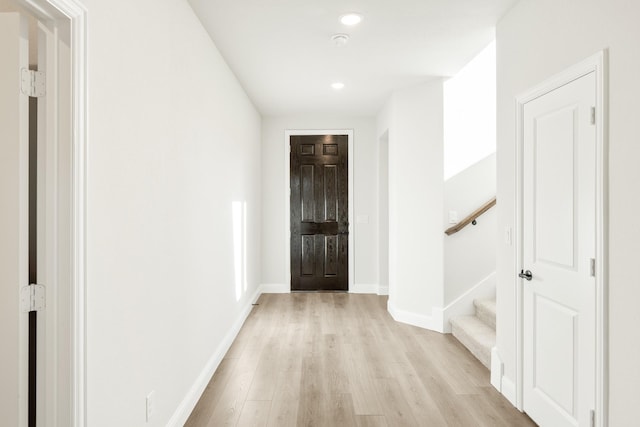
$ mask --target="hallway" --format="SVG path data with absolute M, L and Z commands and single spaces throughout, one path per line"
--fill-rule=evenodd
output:
M 263 294 L 206 389 L 186 424 L 187 427 L 226 426 L 404 426 L 535 426 L 526 415 L 521 414 L 489 384 L 489 373 L 455 338 L 393 321 L 386 309 L 387 297 L 340 293 L 295 293 L 291 294 Z

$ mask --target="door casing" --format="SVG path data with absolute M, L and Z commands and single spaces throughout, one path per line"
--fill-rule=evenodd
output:
M 595 72 L 596 79 L 596 253 L 596 376 L 595 426 L 604 427 L 608 426 L 608 308 L 607 304 L 608 298 L 608 211 L 607 173 L 608 155 L 608 90 L 607 51 L 603 50 L 553 77 L 516 98 L 516 129 L 517 133 L 516 156 L 516 226 L 515 241 L 517 270 L 523 269 L 523 174 L 524 164 L 523 160 L 524 138 L 524 105 L 529 102 L 591 72 Z M 523 284 L 514 271 L 514 284 L 516 291 L 515 311 L 516 317 L 516 407 L 523 411 L 524 320 Z
M 355 250 L 354 239 L 354 213 L 353 209 L 354 203 L 353 178 L 354 180 L 353 169 L 353 135 L 354 133 L 352 129 L 338 129 L 328 130 L 286 130 L 284 141 L 285 170 L 284 193 L 285 220 L 284 229 L 285 254 L 284 273 L 286 289 L 282 289 L 283 292 L 290 292 L 291 286 L 291 262 L 290 225 L 290 181 L 291 177 L 290 170 L 290 137 L 297 135 L 348 135 L 348 206 L 349 229 L 348 242 L 349 247 L 348 260 L 348 282 L 350 291 L 354 289 L 354 254 Z
M 46 325 L 48 337 L 45 344 L 47 383 L 44 397 L 48 405 L 37 425 L 81 427 L 86 426 L 86 327 L 85 323 L 86 221 L 86 155 L 87 101 L 86 8 L 77 0 L 15 0 L 15 4 L 37 19 L 41 27 L 50 31 L 42 31 L 51 47 L 47 54 L 47 121 L 44 127 L 45 150 L 51 155 L 38 164 L 39 175 L 46 177 L 47 185 L 43 198 L 48 199 L 51 207 L 43 220 L 46 239 L 43 250 L 46 259 L 45 280 L 53 284 L 47 292 Z M 59 397 L 63 402 L 59 408 L 52 405 Z M 57 390 L 64 390 L 66 397 L 56 396 Z M 57 355 L 60 349 L 67 359 Z M 66 77 L 66 83 L 59 78 Z

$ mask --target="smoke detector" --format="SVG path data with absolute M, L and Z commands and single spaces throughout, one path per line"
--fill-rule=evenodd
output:
M 337 47 L 341 47 L 346 45 L 350 39 L 349 35 L 345 34 L 333 34 L 335 35 L 331 36 L 331 40 Z

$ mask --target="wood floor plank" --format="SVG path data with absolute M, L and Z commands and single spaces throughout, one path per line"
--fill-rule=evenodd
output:
M 261 296 L 213 377 L 185 425 L 189 427 L 210 427 L 229 426 L 310 427 L 451 426 L 532 427 L 536 425 L 525 415 L 520 413 L 489 384 L 489 372 L 452 337 L 395 322 L 386 310 L 386 297 L 340 293 L 294 293 L 290 294 L 265 294 Z
M 236 427 L 262 427 L 267 426 L 268 417 L 270 409 L 271 401 L 257 401 L 247 400 L 244 404 Z
M 385 416 L 359 415 L 355 417 L 357 427 L 391 427 L 387 424 Z
M 221 362 L 214 375 L 205 389 L 198 403 L 192 412 L 189 418 L 185 424 L 185 427 L 194 427 L 203 426 L 207 424 L 232 374 L 238 359 L 228 359 L 224 358 Z
M 382 407 L 386 420 L 390 425 L 398 427 L 411 427 L 420 425 L 411 410 L 402 393 L 397 379 L 393 378 L 385 378 L 377 380 L 382 394 Z
M 527 415 L 520 412 L 515 408 L 496 390 L 491 386 L 486 386 L 483 390 L 484 392 L 479 394 L 478 397 L 480 405 L 495 409 L 502 420 L 510 427 L 536 427 L 536 425 Z
M 447 423 L 436 402 L 424 386 L 410 364 L 396 364 L 397 372 L 395 376 L 398 381 L 402 395 L 411 409 L 412 413 L 417 420 L 424 425 L 432 427 L 446 427 Z
M 260 340 L 257 342 L 250 342 L 245 346 L 245 350 L 238 359 L 232 373 L 231 377 L 227 383 L 212 413 L 207 426 L 235 426 L 253 381 L 262 350 L 261 343 L 264 341 Z
M 268 421 L 268 427 L 296 427 L 298 424 L 298 410 L 300 403 L 299 399 L 295 398 L 290 398 L 286 399 L 278 397 L 275 397 L 272 403 Z
M 365 355 L 355 344 L 347 347 L 347 368 L 350 374 L 350 390 L 353 400 L 355 413 L 359 415 L 376 416 L 384 415 L 378 385 L 368 363 Z
M 448 426 L 457 427 L 475 426 L 476 422 L 470 408 L 462 402 L 443 376 L 446 376 L 446 372 L 442 373 L 435 370 L 432 365 L 428 365 L 427 362 L 414 361 L 414 366 L 417 375 L 428 394 L 434 401 L 443 417 L 446 421 Z
M 299 327 L 293 323 L 289 323 L 284 337 L 275 382 L 276 381 L 268 423 L 268 427 L 295 427 L 297 422 L 302 373 L 302 355 L 300 349 L 299 342 L 302 341 L 301 334 Z
M 272 400 L 275 391 L 276 381 L 276 377 L 278 373 L 279 360 L 280 356 L 280 342 L 276 337 L 272 337 L 263 349 L 250 389 L 247 396 L 247 400 Z
M 327 407 L 328 423 L 329 426 L 344 427 L 352 427 L 356 425 L 353 403 L 351 394 L 347 393 L 342 393 L 338 394 L 332 394 L 330 399 L 328 400 L 329 406 Z

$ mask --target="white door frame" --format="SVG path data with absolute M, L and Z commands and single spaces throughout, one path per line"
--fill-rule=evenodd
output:
M 608 190 L 608 86 L 607 51 L 602 51 L 564 71 L 517 97 L 516 102 L 516 121 L 517 138 L 516 151 L 516 264 L 518 272 L 523 266 L 523 155 L 524 133 L 524 105 L 529 102 L 577 79 L 593 71 L 596 76 L 596 252 L 596 379 L 595 426 L 604 427 L 608 426 L 608 305 L 608 227 Z M 523 410 L 523 366 L 524 362 L 523 335 L 523 284 L 514 271 L 514 280 L 516 293 L 516 405 L 518 409 Z
M 55 316 L 47 316 L 47 330 L 54 330 L 55 341 L 47 343 L 47 356 L 51 355 L 56 346 L 63 345 L 71 360 L 59 360 L 53 361 L 62 371 L 51 376 L 55 383 L 52 389 L 68 390 L 69 396 L 65 397 L 71 427 L 86 427 L 86 227 L 86 157 L 87 135 L 87 23 L 87 11 L 79 0 L 15 0 L 18 5 L 23 7 L 43 24 L 53 29 L 50 42 L 54 43 L 54 60 L 60 59 L 59 43 L 62 29 L 69 29 L 70 69 L 60 64 L 55 65 L 56 72 L 69 73 L 71 117 L 60 114 L 56 107 L 52 113 L 53 123 L 46 128 L 46 137 L 59 158 L 69 160 L 55 165 L 61 168 L 53 171 L 48 168 L 44 173 L 49 176 L 54 173 L 53 193 L 57 199 L 54 203 L 67 204 L 60 212 L 65 216 L 62 222 L 67 224 L 69 230 L 60 229 L 60 223 L 47 219 L 47 224 L 52 224 L 55 229 L 46 231 L 56 242 L 47 242 L 47 247 L 56 249 L 64 246 L 69 255 L 57 257 L 51 253 L 54 260 L 53 271 L 67 271 L 67 279 L 58 281 L 56 293 L 62 289 L 70 297 L 67 301 L 63 298 L 47 301 L 47 310 L 68 315 L 70 324 L 59 325 Z M 68 122 L 70 141 L 58 141 L 58 131 L 62 128 L 65 118 Z M 57 97 L 64 88 L 58 87 L 58 79 L 47 79 L 54 84 L 46 90 Z M 54 412 L 47 412 L 46 425 L 60 427 Z
M 290 224 L 290 137 L 301 135 L 348 135 L 348 210 L 349 226 L 348 243 L 349 247 L 348 258 L 348 274 L 349 292 L 353 292 L 354 288 L 354 258 L 355 247 L 354 244 L 354 187 L 353 182 L 354 178 L 353 167 L 353 136 L 354 132 L 353 129 L 340 129 L 338 130 L 286 130 L 284 151 L 285 155 L 285 175 L 284 190 L 285 198 L 284 202 L 285 210 L 285 233 L 284 237 L 285 245 L 285 262 L 284 269 L 285 285 L 288 289 L 282 291 L 290 292 L 291 288 L 291 271 Z

